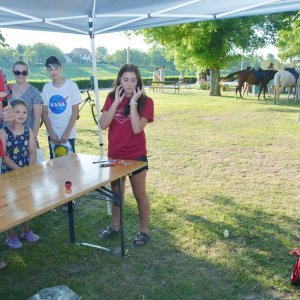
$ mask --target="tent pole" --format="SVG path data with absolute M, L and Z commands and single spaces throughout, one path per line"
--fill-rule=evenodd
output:
M 93 77 L 94 81 L 94 86 L 95 100 L 97 113 L 98 119 L 98 133 L 99 137 L 100 155 L 103 156 L 104 156 L 104 145 L 103 140 L 102 131 L 100 127 L 100 113 L 101 115 L 100 109 L 99 90 L 98 83 L 97 72 L 96 57 L 95 48 L 95 44 L 94 37 L 91 37 L 90 39 L 91 43 L 92 57 Z

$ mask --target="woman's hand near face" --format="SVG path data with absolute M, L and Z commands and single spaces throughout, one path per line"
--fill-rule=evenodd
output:
M 125 93 L 121 85 L 119 85 L 116 89 L 115 95 L 115 99 L 116 105 L 119 105 L 121 103 L 125 96 Z
M 134 91 L 133 95 L 132 100 L 136 102 L 136 100 L 137 102 L 139 98 L 143 95 L 144 91 L 144 86 L 140 87 L 142 88 L 138 87 L 134 90 Z

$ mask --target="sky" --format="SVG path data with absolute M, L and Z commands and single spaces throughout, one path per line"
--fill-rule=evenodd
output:
M 70 53 L 75 48 L 84 48 L 91 49 L 90 40 L 88 36 L 83 35 L 59 33 L 40 31 L 23 30 L 13 29 L 1 29 L 1 34 L 5 37 L 7 45 L 8 43 L 14 49 L 18 44 L 31 45 L 39 42 L 52 44 L 60 48 L 65 53 Z M 95 46 L 96 48 L 101 46 L 107 48 L 109 54 L 113 53 L 117 50 L 123 49 L 128 47 L 128 44 L 131 48 L 146 52 L 152 47 L 144 41 L 143 36 L 138 36 L 132 35 L 129 40 L 124 33 L 106 33 L 108 34 L 96 35 L 95 40 Z M 266 57 L 268 53 L 272 53 L 276 58 L 278 52 L 276 47 L 270 46 L 266 48 L 257 50 L 257 54 Z
M 7 44 L 14 48 L 19 44 L 27 45 L 31 45 L 39 42 L 52 44 L 58 47 L 65 53 L 70 53 L 75 48 L 84 48 L 91 49 L 90 39 L 89 36 L 74 34 L 57 33 L 41 31 L 22 30 L 14 29 L 6 29 L 2 28 L 1 32 L 5 39 Z M 131 36 L 129 40 L 124 33 L 112 33 L 108 34 L 96 35 L 95 40 L 95 46 L 96 48 L 101 46 L 107 48 L 110 55 L 117 50 L 123 49 L 128 47 L 128 43 L 131 49 L 132 48 L 147 52 L 151 46 L 146 44 L 142 36 Z

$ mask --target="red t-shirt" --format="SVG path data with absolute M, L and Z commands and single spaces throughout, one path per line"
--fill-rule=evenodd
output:
M 116 111 L 112 121 L 109 127 L 108 138 L 108 156 L 113 158 L 134 159 L 147 155 L 146 144 L 146 140 L 144 131 L 138 134 L 134 134 L 131 124 L 130 113 L 127 117 L 123 116 L 123 112 L 125 105 L 130 102 L 130 98 L 124 98 L 122 102 L 119 105 Z M 147 96 L 142 110 L 141 117 L 148 119 L 148 122 L 153 122 L 154 116 L 154 107 L 153 100 Z M 107 96 L 105 103 L 101 111 L 108 111 L 113 103 L 113 99 Z
M 0 92 L 6 92 L 7 88 L 6 87 L 6 81 L 3 73 L 0 69 Z

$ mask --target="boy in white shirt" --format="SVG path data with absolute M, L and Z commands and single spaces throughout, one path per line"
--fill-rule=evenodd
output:
M 66 147 L 66 155 L 69 151 L 75 153 L 76 122 L 79 112 L 79 105 L 82 101 L 79 89 L 76 83 L 68 79 L 64 79 L 62 76 L 62 66 L 60 61 L 54 56 L 50 56 L 46 61 L 45 65 L 52 81 L 44 85 L 42 93 L 43 103 L 42 112 L 43 120 L 46 126 L 49 144 L 50 156 L 51 159 L 55 157 L 54 150 L 61 146 Z

